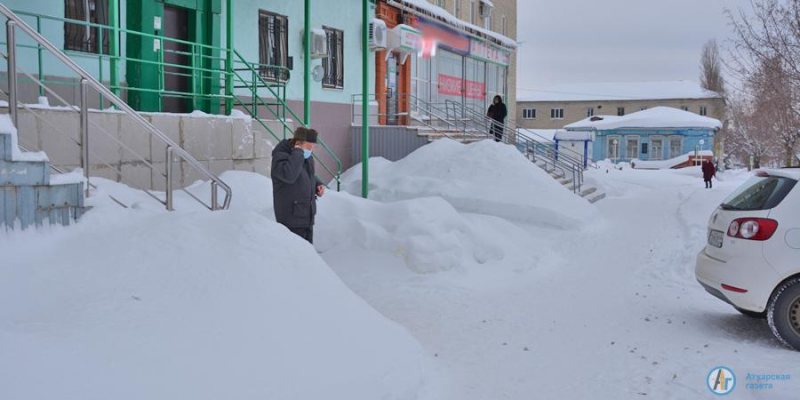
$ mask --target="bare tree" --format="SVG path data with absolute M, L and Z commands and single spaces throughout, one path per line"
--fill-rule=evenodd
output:
M 762 130 L 761 134 L 767 135 L 764 139 L 775 139 L 769 147 L 777 146 L 775 155 L 783 159 L 786 165 L 791 165 L 794 159 L 794 152 L 800 138 L 800 0 L 751 0 L 752 11 L 751 15 L 740 9 L 735 13 L 730 10 L 726 11 L 735 32 L 732 51 L 733 69 L 742 81 L 746 82 L 747 90 L 752 97 L 753 121 L 752 126 Z M 740 140 L 742 136 L 737 134 L 735 139 Z
M 724 96 L 726 92 L 725 87 L 725 81 L 722 72 L 722 59 L 720 55 L 718 44 L 715 40 L 710 40 L 704 44 L 701 53 L 701 69 L 700 82 L 702 87 L 708 90 L 716 92 Z
M 729 152 L 739 158 L 745 163 L 749 165 L 749 160 L 752 156 L 754 168 L 761 168 L 762 162 L 766 162 L 776 150 L 774 137 L 764 128 L 768 123 L 767 119 L 760 116 L 755 109 L 752 102 L 742 97 L 730 99 L 729 106 L 731 119 L 729 128 L 731 139 L 729 146 Z

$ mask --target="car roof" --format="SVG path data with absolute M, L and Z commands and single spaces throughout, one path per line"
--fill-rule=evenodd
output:
M 771 176 L 783 177 L 792 179 L 796 180 L 800 180 L 800 169 L 792 169 L 786 168 L 788 169 L 775 169 L 765 170 L 766 173 Z

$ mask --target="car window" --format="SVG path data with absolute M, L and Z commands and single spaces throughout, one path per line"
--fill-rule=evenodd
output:
M 797 181 L 790 178 L 769 176 L 756 176 L 751 178 L 730 195 L 722 204 L 722 209 L 743 211 L 764 210 L 772 209 L 780 204 L 780 203 L 794 187 Z

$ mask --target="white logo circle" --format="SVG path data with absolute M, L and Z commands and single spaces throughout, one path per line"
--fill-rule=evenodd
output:
M 719 366 L 711 370 L 707 378 L 707 384 L 710 391 L 717 395 L 726 395 L 733 391 L 736 385 L 736 378 L 734 372 L 728 368 Z

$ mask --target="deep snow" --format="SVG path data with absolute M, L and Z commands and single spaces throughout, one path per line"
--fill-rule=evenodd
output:
M 209 213 L 177 191 L 176 212 L 168 213 L 146 195 L 108 181 L 93 179 L 99 186 L 88 203 L 96 207 L 74 227 L 0 234 L 0 399 L 104 399 L 108 398 L 189 399 L 521 399 L 681 399 L 712 398 L 704 384 L 709 370 L 720 364 L 734 369 L 743 384 L 746 373 L 800 373 L 796 355 L 775 341 L 764 322 L 748 319 L 704 292 L 694 280 L 694 256 L 704 246 L 707 217 L 725 196 L 748 177 L 747 172 L 727 171 L 710 191 L 703 189 L 699 168 L 657 171 L 605 168 L 589 171 L 586 179 L 610 197 L 591 207 L 524 159 L 515 149 L 488 141 L 466 146 L 442 140 L 399 162 L 371 159 L 373 195 L 368 201 L 346 193 L 328 193 L 320 200 L 315 250 L 272 220 L 270 180 L 252 173 L 230 172 L 221 176 L 235 191 L 232 211 Z M 790 399 L 798 392 L 796 382 L 762 393 L 736 389 L 731 399 Z M 345 179 L 347 189 L 357 191 L 360 170 L 356 166 Z M 192 193 L 208 196 L 207 182 L 189 188 Z M 108 199 L 108 193 L 133 207 L 125 211 Z

